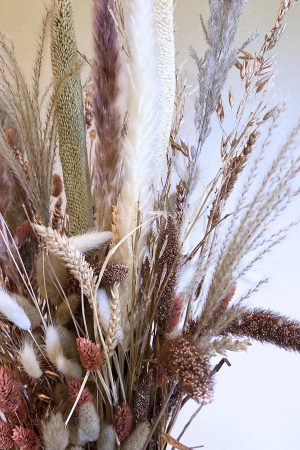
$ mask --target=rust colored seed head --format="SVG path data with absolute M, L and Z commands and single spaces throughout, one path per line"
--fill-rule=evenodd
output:
M 159 357 L 159 362 L 164 370 L 167 372 L 170 378 L 178 379 L 180 387 L 195 400 L 201 403 L 209 403 L 212 399 L 212 395 L 213 391 L 209 365 L 207 357 L 201 353 L 199 349 L 195 345 L 192 340 L 180 336 L 175 339 L 170 340 L 166 340 L 161 349 Z
M 10 426 L 6 423 L 2 421 L 0 423 L 0 448 L 4 450 L 9 450 L 13 448 L 14 444 L 13 440 L 12 439 L 12 430 Z
M 68 382 L 68 386 L 69 394 L 71 398 L 72 401 L 75 402 L 79 393 L 81 386 L 81 382 L 77 379 L 70 379 Z M 88 389 L 89 388 L 84 388 L 80 398 L 77 404 L 77 408 L 79 408 L 82 404 L 91 402 L 94 400 L 93 399 L 92 395 Z
M 76 344 L 82 366 L 87 370 L 92 372 L 98 370 L 101 364 L 101 355 L 99 347 L 94 343 L 88 339 L 79 337 L 76 340 Z
M 131 409 L 128 404 L 125 403 L 119 406 L 118 405 L 116 412 L 114 420 L 115 424 L 116 433 L 120 442 L 124 442 L 130 435 L 132 430 L 132 426 L 133 418 Z
M 33 430 L 24 428 L 22 427 L 16 427 L 13 431 L 12 439 L 19 447 L 20 450 L 39 450 L 40 448 L 40 441 L 38 437 L 36 435 Z

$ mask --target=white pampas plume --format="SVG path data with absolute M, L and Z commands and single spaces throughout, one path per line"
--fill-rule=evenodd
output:
M 149 435 L 151 431 L 151 427 L 149 423 L 150 422 L 145 421 L 137 425 L 133 432 L 132 433 L 126 441 L 122 444 L 121 449 L 122 450 L 139 450 L 143 449 L 149 437 Z
M 115 450 L 116 448 L 116 435 L 115 430 L 113 426 L 108 424 L 103 424 L 102 423 L 101 428 L 100 436 L 97 442 L 97 450 L 104 450 L 102 449 L 109 450 Z
M 174 0 L 154 0 L 155 34 L 158 51 L 158 73 L 160 84 L 161 94 L 159 107 L 161 112 L 160 133 L 159 139 L 160 147 L 160 157 L 158 169 L 160 173 L 162 164 L 165 158 L 169 143 L 170 135 L 172 124 L 175 101 L 176 84 L 175 73 L 175 50 L 173 13 L 174 15 Z M 159 175 L 156 179 L 160 180 Z
M 69 432 L 65 425 L 62 415 L 59 411 L 58 413 L 52 413 L 49 418 L 44 427 L 43 432 L 43 437 L 45 448 L 45 450 L 65 450 L 69 443 Z
M 154 33 L 153 0 L 125 0 L 124 5 L 125 26 L 128 48 L 129 93 L 127 130 L 123 148 L 123 181 L 118 204 L 118 212 L 122 220 L 119 224 L 119 233 L 121 238 L 125 236 L 135 228 L 138 208 L 143 212 L 153 210 L 153 197 L 151 193 L 151 186 L 153 179 L 153 164 L 159 152 L 157 131 L 159 123 L 159 91 L 157 69 L 157 56 Z M 132 253 L 129 238 L 118 250 L 121 261 L 130 266 L 127 255 Z
M 82 370 L 79 364 L 76 362 L 68 359 L 62 355 L 59 355 L 56 360 L 56 366 L 57 368 L 65 377 L 70 378 L 80 379 L 82 375 Z
M 24 330 L 29 330 L 31 327 L 31 323 L 28 317 L 23 309 L 19 306 L 14 298 L 2 288 L 0 288 L 0 313 L 6 317 L 9 321 L 13 323 L 18 327 Z
M 64 355 L 63 349 L 59 332 L 57 328 L 53 326 L 49 326 L 46 331 L 46 336 L 45 340 L 46 346 L 46 351 L 49 358 L 50 362 L 56 366 L 59 371 L 63 373 L 67 377 L 75 378 L 77 379 L 81 378 L 82 370 L 80 366 L 77 362 L 67 359 Z
M 29 299 L 17 294 L 14 294 L 14 298 L 19 306 L 22 308 L 30 320 L 32 329 L 34 329 L 40 325 L 42 321 L 41 314 L 40 312 L 35 305 L 31 304 Z
M 100 288 L 97 292 L 97 296 L 99 307 L 99 318 L 100 324 L 104 331 L 107 332 L 111 316 L 111 312 L 110 299 L 106 291 L 107 290 Z
M 77 431 L 76 444 L 84 446 L 86 443 L 95 441 L 99 438 L 100 432 L 100 421 L 95 407 L 92 402 L 86 402 L 81 405 L 78 412 L 78 424 Z
M 39 362 L 38 360 L 34 349 L 32 343 L 27 340 L 26 339 L 22 348 L 19 353 L 19 359 L 26 373 L 31 377 L 37 379 L 41 377 L 42 373 Z
M 81 252 L 84 253 L 97 248 L 111 240 L 112 236 L 111 232 L 107 231 L 101 232 L 93 231 L 82 235 L 74 236 L 70 237 L 70 244 Z

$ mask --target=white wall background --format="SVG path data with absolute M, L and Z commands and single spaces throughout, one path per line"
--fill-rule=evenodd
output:
M 232 354 L 229 358 L 232 364 L 230 368 L 224 367 L 216 377 L 215 398 L 212 404 L 204 408 L 182 440 L 185 445 L 194 446 L 203 444 L 207 450 L 298 450 L 300 446 L 300 355 L 281 351 L 268 345 L 254 344 L 248 353 Z M 291 232 L 287 240 L 265 258 L 264 262 L 257 270 L 269 275 L 270 283 L 252 298 L 252 304 L 271 308 L 300 320 L 300 226 Z M 299 80 L 300 58 L 299 46 L 300 36 L 300 3 L 296 3 L 288 16 L 288 26 L 277 48 L 277 75 L 272 95 L 275 102 L 285 100 L 287 104 L 287 112 L 278 131 L 278 139 L 286 135 L 288 130 L 300 115 L 300 91 Z M 14 42 L 21 65 L 29 77 L 34 57 L 34 51 L 43 12 L 44 4 L 50 3 L 39 0 L 0 0 L 0 31 L 7 33 Z M 185 61 L 185 70 L 190 84 L 195 83 L 195 71 L 188 50 L 190 43 L 202 54 L 206 48 L 201 33 L 199 17 L 200 12 L 207 18 L 208 11 L 207 0 L 177 0 L 176 15 L 176 34 L 178 54 L 178 63 Z M 280 0 L 249 0 L 249 4 L 241 21 L 238 42 L 243 42 L 252 32 L 258 31 L 262 37 L 272 27 Z M 81 51 L 87 55 L 91 56 L 91 0 L 74 0 L 78 41 Z M 182 131 L 183 138 L 192 143 L 193 135 L 193 99 L 189 99 L 187 106 L 187 118 Z M 177 428 L 173 433 L 175 438 L 197 405 L 190 404 L 180 417 Z M 204 179 L 211 168 L 211 161 L 215 161 L 214 155 L 207 152 L 203 174 Z M 300 199 L 294 202 L 294 213 L 300 213 Z M 281 221 L 288 222 L 288 211 Z M 212 153 L 219 150 L 211 148 Z

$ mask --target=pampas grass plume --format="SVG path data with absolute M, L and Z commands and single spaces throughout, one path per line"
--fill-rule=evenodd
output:
M 46 330 L 45 345 L 46 343 L 46 351 L 50 361 L 52 364 L 56 364 L 56 361 L 58 356 L 63 354 L 62 346 L 57 328 L 53 326 L 49 326 Z
M 32 343 L 27 340 L 25 340 L 24 344 L 21 350 L 20 349 L 19 358 L 21 363 L 26 373 L 31 377 L 35 379 L 41 378 L 42 374 L 42 373 L 39 362 L 38 360 L 34 349 Z
M 30 320 L 32 329 L 34 329 L 38 327 L 41 323 L 42 319 L 41 320 L 41 315 L 36 306 L 32 304 L 30 300 L 20 295 L 16 294 L 14 294 L 14 298 L 17 303 L 24 311 Z
M 69 443 L 69 432 L 65 425 L 62 415 L 59 411 L 58 413 L 52 413 L 50 417 L 46 423 L 44 427 L 43 433 L 43 437 L 45 448 L 45 450 L 65 450 Z
M 2 288 L 0 288 L 0 313 L 4 315 L 9 321 L 13 323 L 18 327 L 24 330 L 29 330 L 31 327 L 31 323 L 28 317 L 25 312 L 17 303 L 13 297 L 9 294 Z
M 111 316 L 111 312 L 110 301 L 109 297 L 105 289 L 102 288 L 97 291 L 97 297 L 99 304 L 99 309 L 100 313 L 99 317 L 100 323 L 104 330 L 105 331 L 109 330 L 108 329 L 109 324 Z
M 80 235 L 74 236 L 70 238 L 70 242 L 73 247 L 84 253 L 97 248 L 111 240 L 112 236 L 112 233 L 108 231 L 96 232 L 98 231 L 93 231 Z
M 57 369 L 65 375 L 65 377 L 70 378 L 75 378 L 80 379 L 82 375 L 82 372 L 81 368 L 77 362 L 68 359 L 62 355 L 59 355 L 56 360 L 56 365 Z

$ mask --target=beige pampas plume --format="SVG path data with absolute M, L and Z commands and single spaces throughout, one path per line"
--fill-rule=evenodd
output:
M 159 106 L 161 113 L 160 134 L 159 138 L 160 150 L 160 157 L 164 159 L 168 148 L 172 124 L 175 101 L 176 82 L 175 73 L 175 52 L 173 15 L 174 11 L 174 0 L 154 0 L 155 34 L 158 52 L 158 71 L 161 93 Z M 163 162 L 160 159 L 159 166 Z
M 33 347 L 33 344 L 27 340 L 26 339 L 19 353 L 19 358 L 25 372 L 31 377 L 37 379 L 41 377 L 42 373 L 39 362 L 37 358 L 36 353 Z
M 102 288 L 97 291 L 97 295 L 99 311 L 99 318 L 101 326 L 105 332 L 107 332 L 109 325 L 111 317 L 111 315 L 110 298 L 105 289 Z
M 123 181 L 118 206 L 119 217 L 123 219 L 119 221 L 119 234 L 121 239 L 136 227 L 137 212 L 139 208 L 143 213 L 153 210 L 153 198 L 151 194 L 151 184 L 153 173 L 153 163 L 158 153 L 158 139 L 157 132 L 159 125 L 158 107 L 159 103 L 159 92 L 157 70 L 157 56 L 155 44 L 153 6 L 152 0 L 127 0 L 124 4 L 125 29 L 127 38 L 129 55 L 128 64 L 130 87 L 130 93 L 128 101 L 128 112 L 127 131 L 124 143 Z M 120 248 L 121 260 L 130 267 L 127 255 L 132 253 L 130 243 L 132 239 L 128 239 Z
M 44 427 L 43 433 L 43 437 L 45 448 L 45 450 L 65 450 L 69 443 L 69 432 L 65 425 L 62 415 L 59 411 L 58 413 L 52 413 L 46 423 Z
M 105 423 L 101 425 L 101 427 L 100 436 L 97 442 L 97 450 L 104 450 L 102 449 L 109 450 L 116 450 L 116 444 L 117 446 L 116 439 L 116 434 L 113 425 L 107 424 Z
M 80 251 L 80 252 L 85 253 L 91 250 L 99 248 L 102 245 L 110 241 L 112 237 L 112 233 L 108 231 L 92 231 L 82 235 L 72 236 L 70 239 L 70 244 Z
M 8 293 L 2 288 L 0 286 L 0 313 L 7 318 L 7 320 L 15 324 L 18 327 L 24 330 L 29 330 L 31 327 L 31 323 L 23 308 L 20 307 L 16 301 L 13 296 Z
M 151 430 L 151 426 L 150 426 L 149 422 L 145 421 L 136 426 L 136 427 L 132 433 L 126 441 L 122 444 L 121 449 L 122 450 L 142 450 L 147 442 L 148 441 Z
M 71 0 L 57 0 L 55 14 L 51 30 L 51 50 L 52 70 L 54 78 L 54 86 L 57 99 L 55 111 L 59 140 L 59 152 L 62 169 L 70 223 L 69 227 L 72 234 L 84 233 L 93 227 L 92 199 L 89 176 L 85 129 L 82 88 L 80 80 L 78 58 Z
M 77 362 L 68 359 L 63 355 L 58 355 L 57 359 L 56 360 L 56 366 L 57 368 L 65 377 L 70 378 L 77 378 L 77 379 L 81 378 L 82 374 L 82 372 L 81 368 Z

